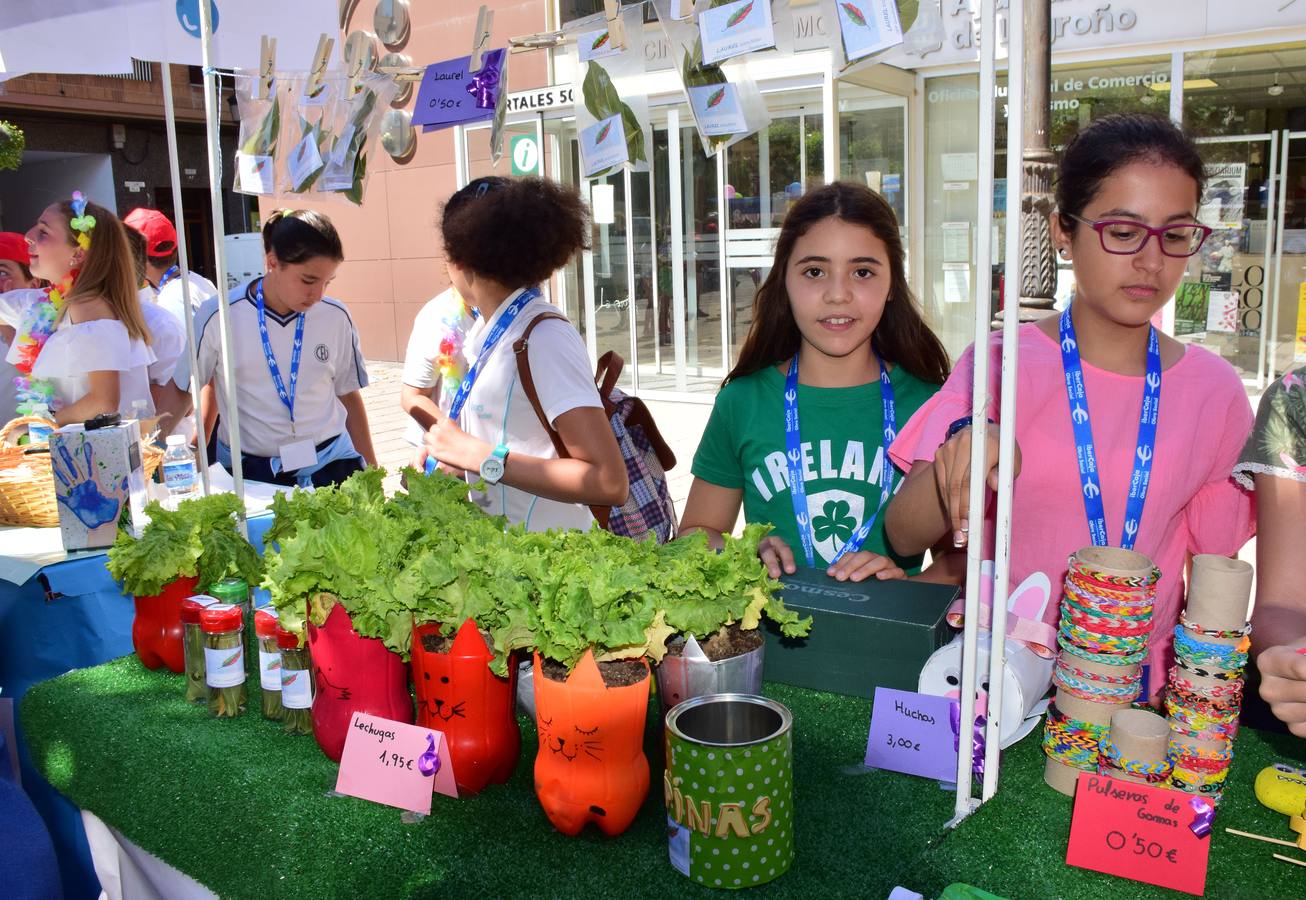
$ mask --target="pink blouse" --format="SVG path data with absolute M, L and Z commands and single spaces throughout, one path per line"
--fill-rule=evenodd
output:
M 1235 554 L 1255 532 L 1253 499 L 1231 479 L 1231 472 L 1253 424 L 1252 409 L 1238 375 L 1226 361 L 1204 349 L 1189 345 L 1181 359 L 1163 373 L 1156 449 L 1146 503 L 1134 549 L 1150 558 L 1162 570 L 1148 657 L 1147 694 L 1153 695 L 1163 686 L 1172 656 L 1172 635 L 1183 603 L 1185 562 L 1189 553 Z M 1010 584 L 1016 585 L 1034 571 L 1044 571 L 1056 586 L 1064 579 L 1069 555 L 1091 543 L 1082 496 L 1059 345 L 1031 323 L 1020 327 L 1016 438 L 1023 463 L 1014 485 Z M 1083 363 L 1110 543 L 1119 547 L 1143 393 L 1143 377 L 1112 373 Z M 912 416 L 890 449 L 895 464 L 908 472 L 916 460 L 931 461 L 951 422 L 970 414 L 973 373 L 973 346 L 962 355 L 942 389 Z M 1000 333 L 991 339 L 990 417 L 997 418 L 1002 339 Z M 1054 598 L 1044 618 L 1054 625 L 1059 611 Z M 992 502 L 986 522 L 991 546 Z

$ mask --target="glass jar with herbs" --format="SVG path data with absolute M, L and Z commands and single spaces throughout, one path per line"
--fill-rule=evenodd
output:
M 313 734 L 312 718 L 313 684 L 310 650 L 306 642 L 301 646 L 300 636 L 278 627 L 276 637 L 281 656 L 281 701 L 284 708 L 284 730 L 291 734 Z
M 185 701 L 208 704 L 208 688 L 206 680 L 206 668 L 203 635 L 200 622 L 201 611 L 217 602 L 215 598 L 203 594 L 191 596 L 182 602 L 180 614 L 183 631 L 183 652 L 185 679 Z
M 243 620 L 241 607 L 229 604 L 215 604 L 200 611 L 200 623 L 203 634 L 209 707 L 210 714 L 215 717 L 234 717 L 244 712 L 247 703 L 246 676 L 244 663 Z
M 278 629 L 278 615 L 275 609 L 261 609 L 255 612 L 254 628 L 257 641 L 263 718 L 279 722 L 285 717 L 281 697 L 281 658 L 276 639 L 276 633 Z

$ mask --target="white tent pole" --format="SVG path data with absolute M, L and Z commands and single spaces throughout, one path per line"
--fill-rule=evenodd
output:
M 208 145 L 208 168 L 216 266 L 216 279 L 219 295 L 218 313 L 223 365 L 223 386 L 227 393 L 226 418 L 235 494 L 240 502 L 238 522 L 244 536 L 249 537 L 245 513 L 245 499 L 236 385 L 232 347 L 225 253 L 225 234 L 221 184 L 221 152 L 219 136 L 220 110 L 218 106 L 217 77 L 212 65 L 212 6 L 207 0 L 198 3 L 200 13 L 203 81 Z
M 161 66 L 172 192 L 177 239 L 176 245 L 183 298 L 184 317 L 191 377 L 191 392 L 201 479 L 204 494 L 208 495 L 210 491 L 207 451 L 203 421 L 200 408 L 200 396 L 202 388 L 193 377 L 198 365 L 190 291 L 187 240 L 184 222 L 179 167 L 179 157 L 170 67 L 165 60 Z
M 995 42 L 995 3 L 981 3 L 981 47 L 979 81 L 978 180 L 978 210 L 976 234 L 976 270 L 974 290 L 974 371 L 973 375 L 968 550 L 961 681 L 959 738 L 955 815 L 949 824 L 954 825 L 975 810 L 977 803 L 972 797 L 972 755 L 969 749 L 975 720 L 978 633 L 980 626 L 981 564 L 984 546 L 985 469 L 989 366 L 989 325 L 991 314 L 991 245 L 994 151 Z
M 1022 280 L 1022 228 L 1025 53 L 1024 38 L 1024 0 L 1008 0 L 1008 61 L 1006 201 L 1003 339 L 999 425 L 999 484 L 997 494 L 993 597 L 985 755 L 982 798 L 985 802 L 996 794 L 1000 765 L 1002 711 L 1004 699 L 1007 602 L 1010 591 L 1010 540 L 1014 470 L 1019 315 Z

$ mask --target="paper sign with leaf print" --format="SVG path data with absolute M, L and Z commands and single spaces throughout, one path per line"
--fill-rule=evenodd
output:
M 317 145 L 317 134 L 310 130 L 295 147 L 287 161 L 287 167 L 291 180 L 292 190 L 299 191 L 306 180 L 323 167 L 324 163 Z
M 739 101 L 738 88 L 734 85 L 727 83 L 688 88 L 688 94 L 696 120 L 703 133 L 711 136 L 730 135 L 747 131 L 747 124 Z
M 458 793 L 447 741 L 442 732 L 355 711 L 346 737 L 335 790 L 340 793 L 427 815 L 430 811 L 433 791 L 456 798 Z
M 578 34 L 576 39 L 579 61 L 584 62 L 614 56 L 623 52 L 622 48 L 615 46 L 607 29 L 602 29 L 594 31 Z
M 621 115 L 617 114 L 599 121 L 594 125 L 580 132 L 580 138 L 583 172 L 586 177 L 622 165 L 628 161 L 626 138 Z
M 240 191 L 249 194 L 274 194 L 274 171 L 272 156 L 237 153 L 236 158 Z
M 769 0 L 737 0 L 702 12 L 699 16 L 699 24 L 702 48 L 702 63 L 707 64 L 716 63 L 757 50 L 775 47 L 774 30 Z
M 890 0 L 834 0 L 839 22 L 846 58 L 851 63 L 903 42 L 903 34 L 896 4 Z

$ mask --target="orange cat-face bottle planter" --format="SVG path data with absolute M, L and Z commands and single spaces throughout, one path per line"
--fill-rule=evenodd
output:
M 521 737 L 515 713 L 516 665 L 510 661 L 508 678 L 496 677 L 488 668 L 493 656 L 472 618 L 464 621 L 447 652 L 426 649 L 427 644 L 441 639 L 439 624 L 427 624 L 415 626 L 411 654 L 419 725 L 445 733 L 459 794 L 476 794 L 488 784 L 505 783 L 513 773 L 520 755 Z
M 564 682 L 553 681 L 543 674 L 540 655 L 534 655 L 534 685 L 539 746 L 534 770 L 536 793 L 550 821 L 560 831 L 573 837 L 590 821 L 609 836 L 619 835 L 630 825 L 648 793 L 649 767 L 642 746 L 649 695 L 647 663 L 641 660 L 645 675 L 638 683 L 617 687 L 607 687 L 592 654 L 589 650 Z

